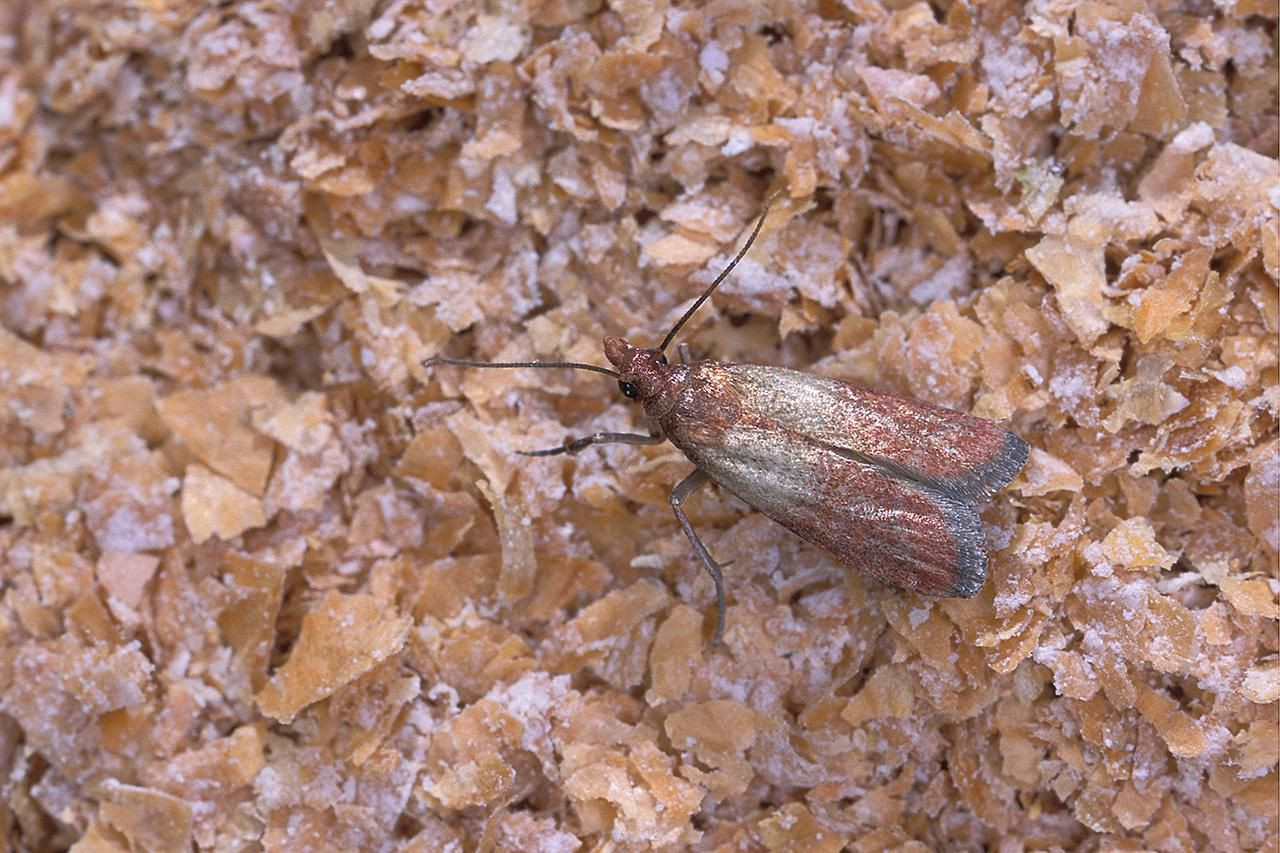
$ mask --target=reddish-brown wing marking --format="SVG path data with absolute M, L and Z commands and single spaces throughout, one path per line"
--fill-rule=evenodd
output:
M 936 595 L 969 596 L 976 593 L 987 576 L 984 536 L 973 502 L 1004 486 L 1024 464 L 1028 447 L 1018 438 L 994 423 L 914 401 L 876 393 L 838 381 L 779 368 L 699 361 L 683 369 L 678 391 L 655 414 L 666 435 L 706 474 L 757 509 L 828 552 L 844 564 L 897 586 Z

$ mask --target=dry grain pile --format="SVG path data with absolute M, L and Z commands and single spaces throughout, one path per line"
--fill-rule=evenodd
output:
M 1280 659 L 1277 655 L 1277 59 L 1275 3 L 922 3 L 615 0 L 256 2 L 35 0 L 0 6 L 0 839 L 29 850 L 342 849 L 631 849 L 692 845 L 795 850 L 964 848 L 1251 849 L 1275 844 Z M 428 355 L 599 360 L 603 333 L 653 343 L 723 263 L 771 187 L 788 192 L 756 248 L 690 330 L 693 348 L 723 358 L 800 367 L 1009 421 L 1034 447 L 1026 472 L 984 512 L 993 551 L 990 583 L 974 601 L 932 601 L 861 580 L 724 493 L 702 493 L 687 508 L 715 554 L 732 561 L 726 645 L 710 646 L 712 590 L 665 502 L 690 465 L 672 448 L 603 447 L 569 459 L 513 456 L 597 428 L 627 429 L 638 414 L 597 375 L 420 368 Z

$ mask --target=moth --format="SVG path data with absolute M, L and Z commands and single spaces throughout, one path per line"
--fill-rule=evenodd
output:
M 669 501 L 677 520 L 715 585 L 717 615 L 715 639 L 720 642 L 727 613 L 722 564 L 714 559 L 685 514 L 682 504 L 701 486 L 711 480 L 845 565 L 900 588 L 938 596 L 971 597 L 979 591 L 988 575 L 985 539 L 976 505 L 1012 481 L 1027 459 L 1028 445 L 1000 424 L 930 404 L 786 368 L 690 358 L 682 343 L 680 363 L 669 363 L 665 353 L 676 335 L 743 258 L 759 234 L 774 196 L 766 202 L 750 236 L 730 263 L 680 317 L 657 347 L 639 348 L 616 336 L 603 339 L 604 354 L 614 369 L 574 362 L 489 362 L 437 356 L 424 364 L 507 369 L 530 368 L 586 370 L 616 378 L 622 395 L 641 404 L 650 427 L 649 433 L 597 432 L 548 449 L 520 452 L 528 457 L 572 453 L 603 443 L 656 444 L 669 439 L 696 467 L 674 488 Z

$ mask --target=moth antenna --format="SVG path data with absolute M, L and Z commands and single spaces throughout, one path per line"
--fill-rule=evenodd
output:
M 667 334 L 657 349 L 659 353 L 664 352 L 680 329 L 711 295 L 742 259 L 750 248 L 759 234 L 772 204 L 782 194 L 782 190 L 777 190 L 766 198 L 758 219 L 750 236 L 734 258 L 701 295 L 684 313 Z
M 559 368 L 583 370 L 599 373 L 616 379 L 620 377 L 616 371 L 595 365 L 571 362 L 544 362 L 540 361 L 518 362 L 490 362 L 466 359 L 449 358 L 436 356 L 422 361 L 423 367 L 430 367 L 443 364 L 448 365 L 482 368 L 516 369 L 523 368 Z

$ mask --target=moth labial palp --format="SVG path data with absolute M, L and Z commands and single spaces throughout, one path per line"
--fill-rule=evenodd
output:
M 641 404 L 653 429 L 649 434 L 601 432 L 523 455 L 544 456 L 577 452 L 601 443 L 651 444 L 669 440 L 697 466 L 673 491 L 670 503 L 679 524 L 715 584 L 717 614 L 714 638 L 720 642 L 727 613 L 722 564 L 714 559 L 683 512 L 682 503 L 700 486 L 711 480 L 848 566 L 898 587 L 931 595 L 974 596 L 987 578 L 986 544 L 976 505 L 1009 483 L 1027 461 L 1028 446 L 997 423 L 911 399 L 870 390 L 850 383 L 778 367 L 693 359 L 682 342 L 679 363 L 669 363 L 664 353 L 678 332 L 745 256 L 762 229 L 776 193 L 768 197 L 748 239 L 728 265 L 680 317 L 656 348 L 639 348 L 618 337 L 605 337 L 604 352 L 613 369 L 575 362 L 487 362 L 439 357 L 424 362 L 484 368 L 562 368 L 594 371 L 615 378 L 623 395 Z

